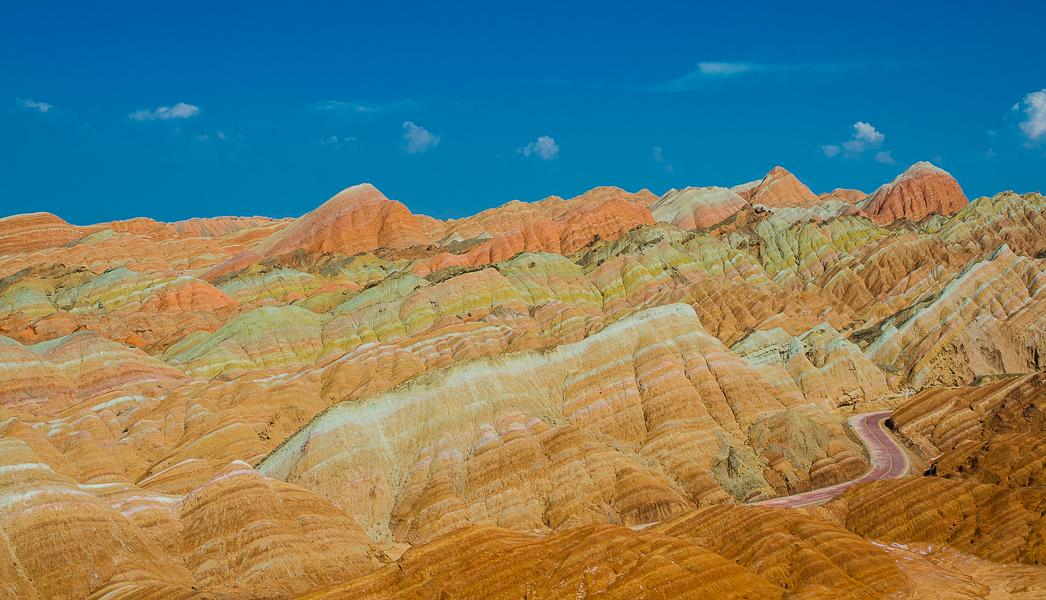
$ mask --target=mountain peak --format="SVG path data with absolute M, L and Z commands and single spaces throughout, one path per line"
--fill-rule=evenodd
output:
M 818 203 L 818 198 L 787 169 L 779 166 L 775 167 L 754 187 L 740 186 L 733 189 L 750 203 L 771 207 L 811 206 Z
M 267 258 L 301 248 L 319 252 L 335 252 L 348 255 L 384 248 L 401 249 L 429 242 L 414 215 L 402 203 L 390 200 L 370 183 L 363 183 L 344 189 L 317 208 L 298 219 L 291 225 L 260 242 L 253 250 Z
M 688 187 L 681 190 L 672 189 L 648 207 L 656 220 L 670 223 L 685 230 L 712 226 L 729 217 L 746 205 L 745 200 L 736 193 L 726 188 L 718 187 L 708 187 L 702 188 Z
M 969 203 L 957 181 L 946 171 L 923 160 L 911 166 L 889 183 L 882 186 L 863 202 L 862 210 L 878 225 L 886 225 L 902 218 L 915 223 L 932 214 L 950 215 L 956 213 Z

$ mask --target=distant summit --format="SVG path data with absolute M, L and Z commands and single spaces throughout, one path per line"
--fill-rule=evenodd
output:
M 670 223 L 685 230 L 712 226 L 729 217 L 745 206 L 746 202 L 740 195 L 726 188 L 718 187 L 710 187 L 700 188 L 688 187 L 682 190 L 672 189 L 651 205 L 649 209 L 656 220 Z
M 918 162 L 889 183 L 882 186 L 859 206 L 877 225 L 884 225 L 903 218 L 916 223 L 931 214 L 951 215 L 957 213 L 969 203 L 957 181 L 947 172 L 927 162 Z
M 789 171 L 781 167 L 775 167 L 757 185 L 750 187 L 751 183 L 736 187 L 732 190 L 752 204 L 757 204 L 769 207 L 808 207 L 818 204 L 818 198 Z
M 414 215 L 402 203 L 388 199 L 371 184 L 365 183 L 345 189 L 316 209 L 300 218 L 291 225 L 262 241 L 254 250 L 265 257 L 272 257 L 300 248 L 320 252 L 335 252 L 348 255 L 384 248 L 401 249 L 420 244 L 427 244 L 428 240 Z
M 851 189 L 837 188 L 831 192 L 819 194 L 818 197 L 821 202 L 826 202 L 832 200 L 837 200 L 851 204 L 856 204 L 868 197 L 868 194 L 859 190 Z

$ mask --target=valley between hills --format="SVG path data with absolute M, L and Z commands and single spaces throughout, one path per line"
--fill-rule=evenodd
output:
M 78 227 L 46 212 L 0 218 L 0 598 L 61 599 L 435 598 L 956 599 L 1046 597 L 1046 201 L 1041 194 L 1009 192 L 970 200 L 950 173 L 919 162 L 869 194 L 846 188 L 816 195 L 783 167 L 741 186 L 673 189 L 662 196 L 601 186 L 575 198 L 515 201 L 460 219 L 439 220 L 415 213 L 368 184 L 351 186 L 300 218 L 218 217 L 163 223 L 145 217 Z

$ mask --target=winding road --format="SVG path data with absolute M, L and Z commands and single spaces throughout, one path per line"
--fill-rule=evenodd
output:
M 890 416 L 892 412 L 863 413 L 850 418 L 851 425 L 856 433 L 870 450 L 872 466 L 863 476 L 847 482 L 794 495 L 754 503 L 750 505 L 777 507 L 800 507 L 823 503 L 836 497 L 850 487 L 863 482 L 896 478 L 901 477 L 908 473 L 911 465 L 906 452 L 886 430 L 883 423 Z
M 759 502 L 750 503 L 745 506 L 789 507 L 794 508 L 824 503 L 843 493 L 846 489 L 863 482 L 898 478 L 907 474 L 912 466 L 903 448 L 887 431 L 883 423 L 893 412 L 868 413 L 852 416 L 849 421 L 855 432 L 869 449 L 871 457 L 871 468 L 859 478 L 846 482 L 802 493 Z M 634 530 L 641 530 L 660 522 L 656 521 L 630 527 Z

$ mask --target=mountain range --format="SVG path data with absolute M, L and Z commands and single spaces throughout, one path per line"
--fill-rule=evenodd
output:
M 951 174 L 919 162 L 870 194 L 844 188 L 816 195 L 783 167 L 743 186 L 673 189 L 661 196 L 601 186 L 574 198 L 515 201 L 457 220 L 420 216 L 368 184 L 351 186 L 300 218 L 218 217 L 167 223 L 141 218 L 78 227 L 46 212 L 0 218 L 0 597 L 23 598 L 1038 598 L 1046 594 L 1046 211 L 1043 195 L 1006 192 L 970 201 Z M 888 428 L 910 467 L 904 477 L 854 484 L 825 503 L 786 509 L 759 503 L 848 482 L 867 472 L 877 460 L 849 418 L 889 411 Z

